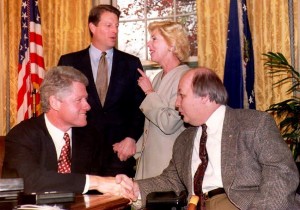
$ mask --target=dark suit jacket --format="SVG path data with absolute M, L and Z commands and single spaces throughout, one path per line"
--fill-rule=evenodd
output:
M 15 126 L 7 135 L 5 145 L 6 149 L 5 160 L 5 168 L 11 170 L 15 170 L 20 178 L 24 178 L 24 184 L 25 192 L 67 191 L 72 192 L 82 193 L 84 189 L 86 179 L 85 174 L 99 174 L 100 166 L 98 159 L 98 155 L 101 154 L 100 148 L 98 144 L 100 138 L 96 130 L 86 127 L 72 129 L 72 145 L 71 174 L 57 174 L 57 157 L 54 143 L 46 127 L 44 115 L 41 116 L 24 121 Z
M 265 209 L 275 210 L 300 209 L 299 196 L 295 194 L 299 181 L 299 176 L 297 168 L 287 145 L 283 140 L 273 119 L 268 113 L 251 110 L 234 110 L 227 107 L 223 127 L 221 147 L 221 169 L 223 185 L 227 195 L 233 204 L 242 209 Z M 177 139 L 173 149 L 173 156 L 169 166 L 163 171 L 162 175 L 154 178 L 138 181 L 144 203 L 147 194 L 154 191 L 168 191 L 172 190 L 178 193 L 182 190 L 187 189 L 190 198 L 192 191 L 192 184 L 191 164 L 193 145 L 194 140 L 197 130 L 195 127 L 190 127 L 183 132 Z
M 118 50 L 114 49 L 111 75 L 107 94 L 104 106 L 102 106 L 98 95 L 92 73 L 91 63 L 89 53 L 89 48 L 79 51 L 61 56 L 58 65 L 63 65 L 72 66 L 85 74 L 89 81 L 89 84 L 87 88 L 88 96 L 88 101 L 92 109 L 88 113 L 88 123 L 96 127 L 100 132 L 104 132 L 105 140 L 105 150 L 106 152 L 104 161 L 106 164 L 104 168 L 103 175 L 115 175 L 119 173 L 124 173 L 130 176 L 134 176 L 133 166 L 135 165 L 135 161 L 132 157 L 127 161 L 121 162 L 113 151 L 112 146 L 114 143 L 119 142 L 126 137 L 130 137 L 136 140 L 140 137 L 143 131 L 144 120 L 144 116 L 139 107 L 145 96 L 143 92 L 136 82 L 140 76 L 136 68 L 142 69 L 140 60 L 134 56 Z

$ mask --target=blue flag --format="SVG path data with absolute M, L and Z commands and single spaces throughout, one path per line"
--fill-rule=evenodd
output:
M 246 0 L 231 0 L 230 5 L 228 27 L 227 46 L 225 63 L 224 76 L 224 84 L 227 90 L 229 97 L 228 105 L 233 108 L 248 108 L 255 109 L 254 82 L 254 65 L 253 48 L 252 43 L 251 34 L 248 21 L 247 14 Z

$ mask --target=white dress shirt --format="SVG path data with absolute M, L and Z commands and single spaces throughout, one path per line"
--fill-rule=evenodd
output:
M 223 123 L 225 115 L 225 111 L 226 107 L 222 104 L 210 117 L 206 122 L 207 128 L 207 140 L 206 147 L 208 155 L 208 164 L 205 173 L 203 181 L 202 188 L 203 193 L 213 190 L 217 188 L 223 188 L 221 173 L 221 139 L 222 135 Z M 201 125 L 198 129 L 194 142 L 193 150 L 192 159 L 191 171 L 193 175 L 193 181 L 196 170 L 201 162 L 199 155 L 199 151 L 200 139 L 202 132 Z
M 47 129 L 52 139 L 55 146 L 57 156 L 57 160 L 59 159 L 62 148 L 65 144 L 65 140 L 63 139 L 65 132 L 62 131 L 53 125 L 48 119 L 46 113 L 45 116 L 45 121 Z M 71 128 L 66 132 L 69 134 L 70 140 L 72 139 L 72 130 Z M 70 146 L 72 149 L 72 141 L 70 141 Z M 71 150 L 70 153 L 72 150 L 71 148 Z
M 47 129 L 52 139 L 55 146 L 57 156 L 57 160 L 59 159 L 62 148 L 65 144 L 65 140 L 63 139 L 65 132 L 62 131 L 56 127 L 51 123 L 47 117 L 47 114 L 45 114 L 45 121 Z M 89 182 L 89 178 L 87 174 L 86 177 L 86 181 L 83 193 L 86 193 L 88 190 L 90 185 Z M 72 128 L 71 128 L 66 132 L 69 134 L 70 140 L 70 147 L 72 148 Z M 72 149 L 71 150 L 70 152 L 72 152 Z

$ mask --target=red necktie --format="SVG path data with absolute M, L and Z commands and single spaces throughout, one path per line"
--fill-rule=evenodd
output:
M 71 165 L 70 154 L 71 150 L 70 145 L 70 138 L 68 134 L 69 133 L 65 133 L 63 139 L 65 140 L 65 144 L 62 148 L 60 156 L 58 162 L 58 173 L 71 173 Z
M 202 133 L 200 141 L 199 154 L 200 160 L 201 158 L 201 162 L 199 165 L 194 177 L 194 191 L 197 196 L 199 196 L 199 201 L 197 207 L 198 210 L 205 210 L 205 200 L 203 195 L 202 188 L 203 179 L 208 162 L 208 156 L 206 148 L 207 134 L 206 129 L 207 131 L 207 127 L 206 124 L 203 124 L 202 127 Z

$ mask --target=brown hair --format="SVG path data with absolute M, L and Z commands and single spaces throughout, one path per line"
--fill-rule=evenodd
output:
M 88 23 L 93 23 L 96 27 L 97 25 L 101 19 L 101 15 L 105 12 L 109 12 L 113 13 L 119 18 L 121 13 L 118 9 L 112 6 L 112 5 L 101 4 L 94 7 L 90 10 L 88 19 Z M 92 37 L 92 34 L 90 30 L 90 34 Z

